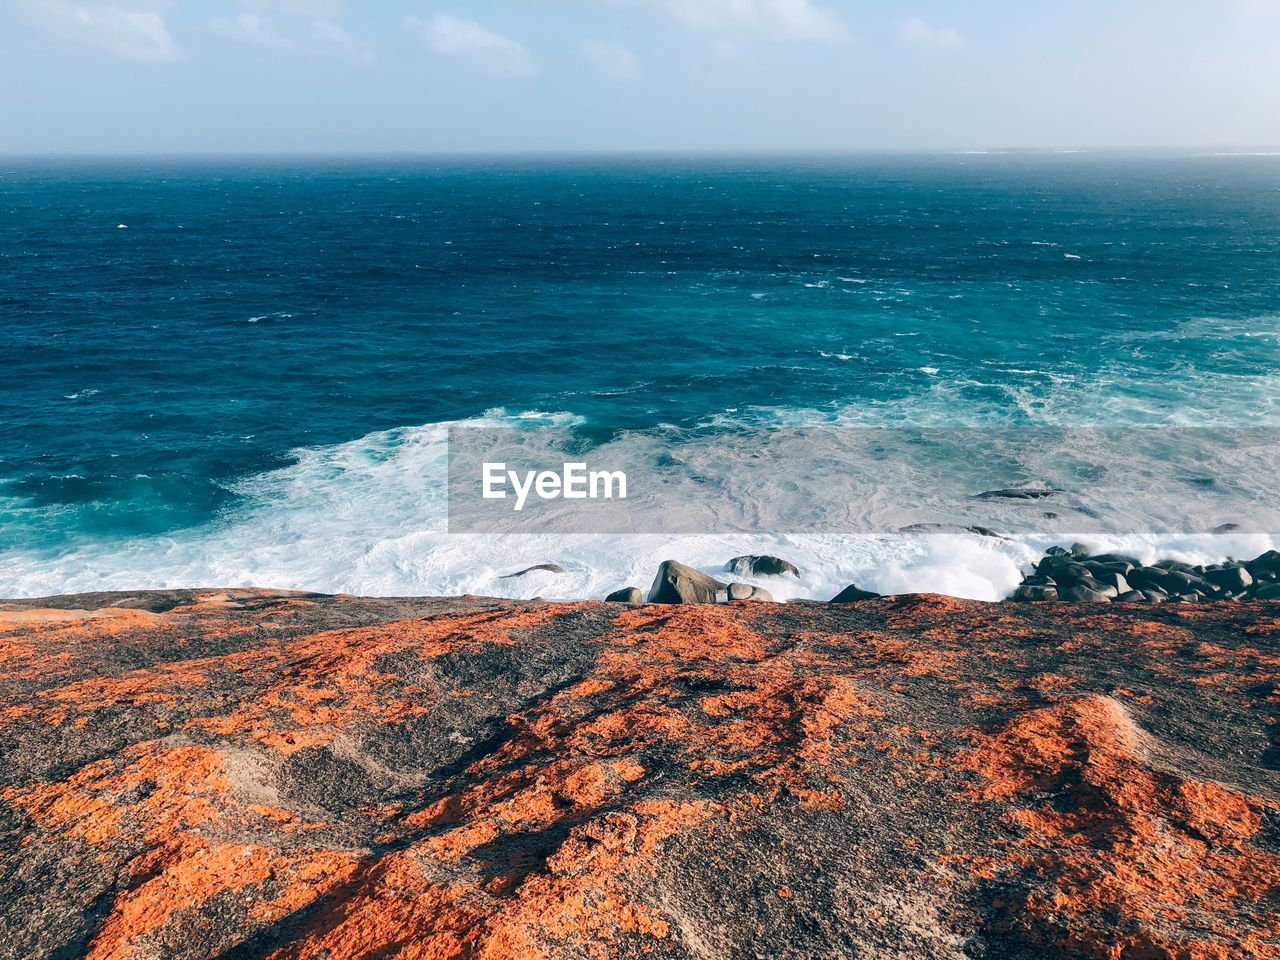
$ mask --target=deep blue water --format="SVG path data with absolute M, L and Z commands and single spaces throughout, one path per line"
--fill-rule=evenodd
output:
M 132 544 L 207 529 L 245 508 L 245 483 L 297 464 L 299 449 L 339 446 L 378 431 L 473 418 L 489 410 L 566 412 L 611 429 L 708 422 L 1005 423 L 1276 423 L 1280 418 L 1280 158 L 1112 156 L 901 157 L 793 160 L 443 161 L 0 161 L 0 554 L 57 556 L 81 580 L 90 573 L 76 552 L 90 544 Z

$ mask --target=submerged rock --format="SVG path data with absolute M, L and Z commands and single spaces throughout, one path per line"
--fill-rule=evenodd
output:
M 550 563 L 533 566 L 499 578 L 501 579 L 512 579 L 520 577 L 536 572 L 549 572 L 553 574 L 562 574 L 566 572 L 564 568 L 556 564 Z
M 727 596 L 727 585 L 695 569 L 670 559 L 661 565 L 649 592 L 648 602 L 659 604 L 712 604 L 720 602 L 722 595 Z
M 976 495 L 976 499 L 983 500 L 1005 499 L 1010 500 L 1042 500 L 1053 496 L 1061 491 L 1050 488 L 1009 488 L 982 492 Z
M 1008 541 L 1010 538 L 988 527 L 976 525 L 964 525 L 940 523 L 917 523 L 899 528 L 899 533 L 918 533 L 964 535 L 969 534 L 983 537 Z

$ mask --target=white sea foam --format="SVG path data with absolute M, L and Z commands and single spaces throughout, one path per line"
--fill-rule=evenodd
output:
M 776 554 L 797 563 L 803 577 L 751 578 L 781 600 L 799 598 L 828 599 L 852 582 L 883 593 L 936 592 L 991 602 L 1008 595 L 1044 548 L 1073 539 L 1065 536 L 1030 536 L 1008 541 L 979 536 L 923 533 L 887 534 L 546 535 L 522 534 L 452 535 L 446 532 L 447 423 L 380 431 L 347 443 L 298 450 L 291 465 L 237 483 L 240 504 L 208 526 L 147 539 L 86 542 L 50 553 L 19 549 L 0 555 L 0 596 L 36 596 L 77 591 L 192 586 L 262 586 L 371 595 L 480 595 L 561 599 L 600 598 L 623 586 L 648 587 L 659 563 L 673 558 L 718 575 L 729 558 L 748 553 Z M 1075 537 L 1095 548 L 1135 553 L 1148 562 L 1164 556 L 1196 563 L 1258 554 L 1278 544 L 1266 535 L 1167 536 L 1139 535 Z M 510 414 L 497 409 L 460 426 L 569 427 L 581 422 L 571 414 Z M 814 411 L 777 410 L 772 422 L 811 425 L 824 415 Z M 563 565 L 565 574 L 536 573 L 510 580 L 503 576 L 538 563 Z M 728 421 L 771 416 L 762 408 L 726 415 Z M 648 435 L 633 442 L 657 443 Z

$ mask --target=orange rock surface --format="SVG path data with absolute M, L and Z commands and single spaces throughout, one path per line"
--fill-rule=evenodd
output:
M 474 600 L 382 601 L 256 591 L 177 591 L 0 604 L 0 958 L 277 958 L 281 960 L 944 957 L 1196 960 L 1280 957 L 1280 605 L 1252 604 L 1127 608 L 1080 605 L 988 605 L 931 597 L 889 598 L 845 606 L 755 604 L 699 607 L 516 604 Z

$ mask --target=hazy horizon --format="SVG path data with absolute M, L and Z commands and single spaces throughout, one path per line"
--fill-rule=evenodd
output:
M 341 0 L 0 0 L 0 155 L 412 155 L 944 153 L 991 149 L 1267 151 L 1280 142 L 1280 1 L 1226 0 L 1213 6 L 1186 0 L 1095 0 L 1029 9 L 1010 0 L 925 1 L 891 8 L 865 0 L 495 0 L 387 0 L 372 9 Z
M 765 160 L 790 161 L 895 158 L 938 158 L 983 157 L 1164 159 L 1280 157 L 1280 144 L 1190 144 L 1171 146 L 1020 147 L 980 149 L 937 148 L 804 148 L 777 149 L 671 148 L 498 149 L 450 150 L 297 150 L 103 151 L 81 150 L 47 151 L 0 151 L 0 158 L 7 160 L 244 160 L 248 161 L 331 160 L 437 161 L 558 160 Z

